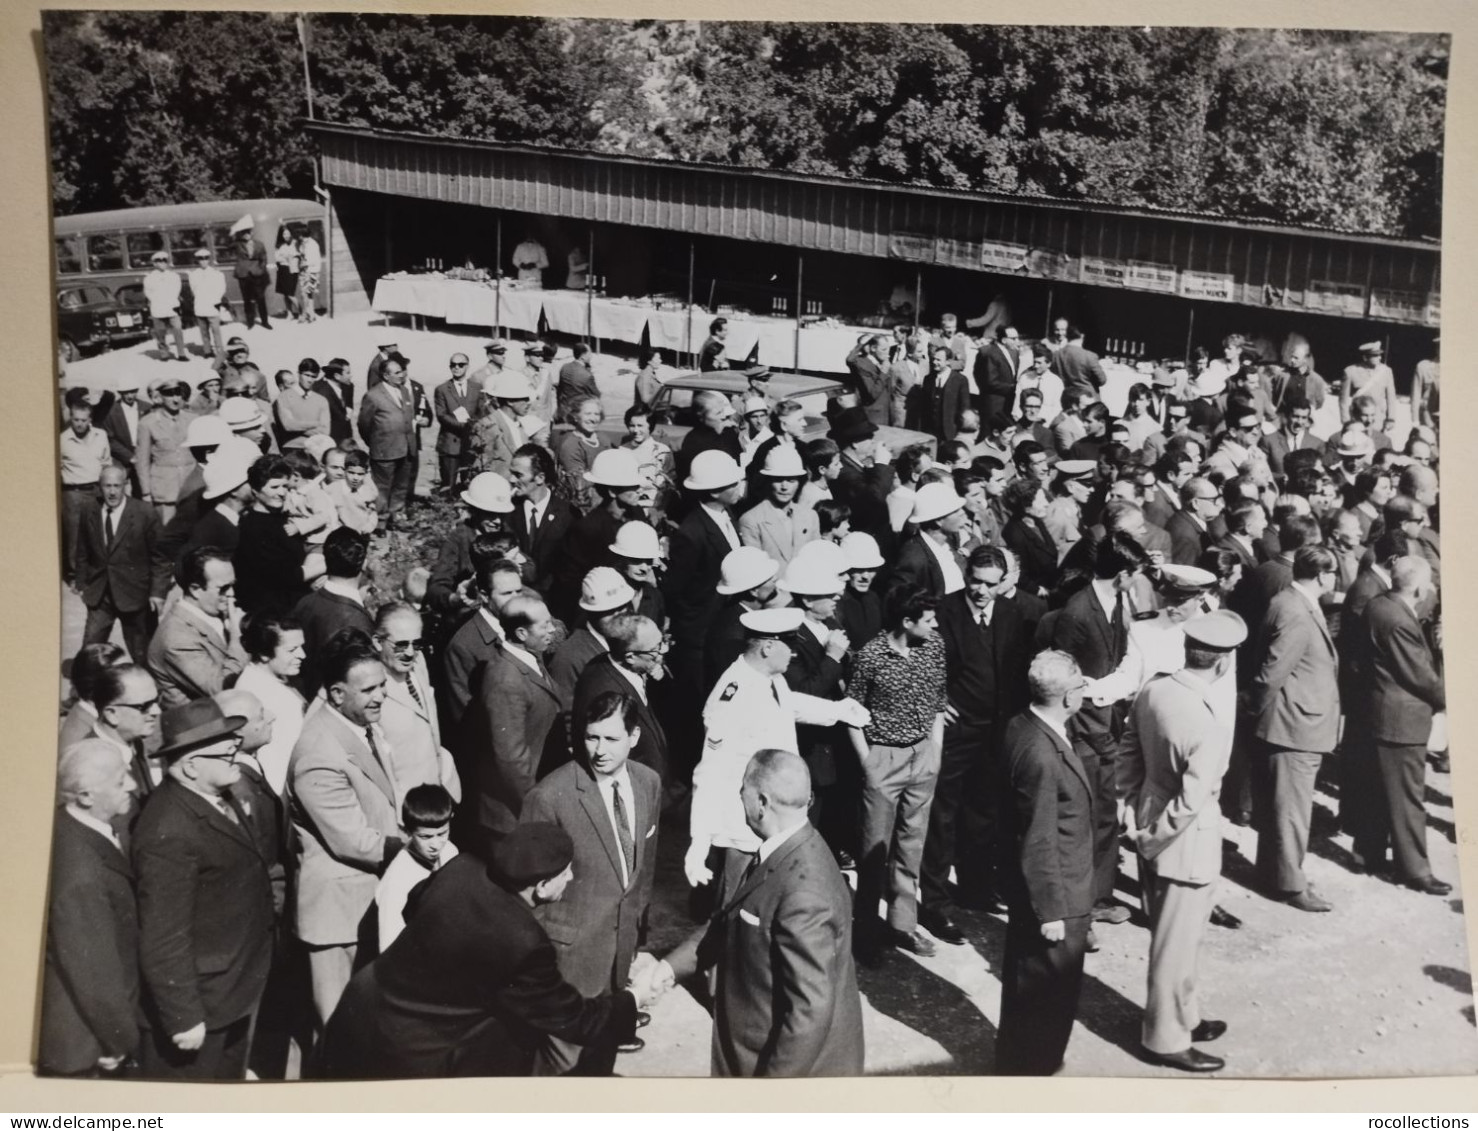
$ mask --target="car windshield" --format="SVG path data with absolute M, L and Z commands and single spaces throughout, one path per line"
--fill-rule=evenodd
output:
M 142 306 L 147 305 L 147 300 L 144 295 L 141 284 L 128 284 L 118 288 L 114 297 L 122 304 L 130 306 Z

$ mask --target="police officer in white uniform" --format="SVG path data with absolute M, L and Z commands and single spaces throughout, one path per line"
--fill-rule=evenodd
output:
M 831 701 L 791 691 L 783 676 L 793 655 L 788 639 L 802 628 L 803 612 L 795 607 L 749 611 L 740 618 L 748 636 L 745 653 L 722 673 L 704 707 L 705 742 L 701 760 L 694 771 L 690 823 L 691 843 L 684 862 L 688 881 L 696 887 L 713 879 L 708 857 L 712 848 L 738 850 L 725 853 L 725 867 L 741 869 L 761 843 L 747 825 L 739 793 L 745 769 L 753 754 L 768 747 L 798 753 L 796 722 L 828 727 L 842 722 L 859 728 L 870 724 L 870 713 L 853 698 Z

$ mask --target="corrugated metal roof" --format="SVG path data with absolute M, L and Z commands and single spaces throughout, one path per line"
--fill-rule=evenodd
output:
M 765 169 L 662 158 L 652 158 L 518 142 L 505 142 L 408 131 L 397 131 L 305 120 L 303 126 L 318 135 L 426 143 L 441 146 L 596 163 L 609 167 L 614 177 L 616 168 L 681 171 L 685 170 L 728 178 L 805 187 L 827 186 L 902 194 L 940 204 L 1012 204 L 1125 217 L 1208 224 L 1234 229 L 1307 236 L 1323 236 L 1358 242 L 1436 252 L 1440 250 L 1439 239 L 1414 239 L 1326 226 L 1288 223 L 1252 217 L 1233 217 L 1215 213 L 1165 208 L 1151 205 L 1126 205 L 1085 198 L 1067 198 L 1042 194 L 961 190 L 872 179 L 803 174 Z

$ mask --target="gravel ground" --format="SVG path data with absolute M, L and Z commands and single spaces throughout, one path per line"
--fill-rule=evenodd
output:
M 1208 1014 L 1229 1021 L 1229 1032 L 1214 1048 L 1229 1061 L 1225 1075 L 1244 1077 L 1318 1077 L 1468 1075 L 1478 1071 L 1478 1038 L 1460 892 L 1438 900 L 1350 870 L 1350 839 L 1336 832 L 1330 788 L 1318 792 L 1308 874 L 1336 908 L 1330 915 L 1309 915 L 1263 899 L 1249 890 L 1254 834 L 1229 825 L 1220 904 L 1245 922 L 1237 932 L 1211 927 L 1202 955 L 1203 1000 Z M 967 911 L 959 918 L 969 940 L 925 960 L 897 951 L 875 970 L 860 969 L 869 1074 L 982 1074 L 993 1065 L 1004 918 Z M 1136 1056 L 1148 941 L 1148 930 L 1138 915 L 1128 924 L 1098 928 L 1102 949 L 1089 957 L 1080 1016 L 1068 1052 L 1065 1074 L 1088 1076 L 1177 1076 L 1176 1071 L 1147 1065 Z M 629 1076 L 705 1076 L 708 1071 L 711 1022 L 702 1005 L 684 988 L 656 1003 L 643 1052 L 622 1057 L 617 1070 Z M 264 371 L 294 366 L 302 356 L 350 358 L 360 381 L 380 335 L 362 315 L 305 325 L 282 324 L 245 335 Z M 681 866 L 687 831 L 681 813 L 671 813 L 662 823 L 651 945 L 660 953 L 690 930 Z M 436 503 L 409 532 L 378 541 L 374 569 L 380 592 L 392 590 L 410 564 L 435 560 L 435 531 L 449 521 L 452 508 Z M 482 336 L 396 327 L 397 342 L 412 361 L 412 376 L 430 387 L 443 378 L 447 356 L 460 348 L 480 363 Z M 1449 776 L 1428 772 L 1429 846 L 1437 876 L 1458 883 L 1456 837 Z M 81 360 L 70 366 L 66 381 L 92 384 L 126 366 L 147 380 L 163 371 L 199 373 L 207 363 L 171 364 L 153 359 L 143 346 Z M 609 412 L 620 412 L 631 399 L 630 359 L 597 354 L 594 367 Z M 64 591 L 61 656 L 71 656 L 80 642 L 83 612 L 79 598 Z M 418 489 L 428 490 L 434 477 L 429 430 Z M 1126 903 L 1137 908 L 1137 892 L 1131 878 L 1120 887 Z

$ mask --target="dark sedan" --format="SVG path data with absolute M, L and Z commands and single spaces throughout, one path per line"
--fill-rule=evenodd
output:
M 70 362 L 85 353 L 147 338 L 151 331 L 146 307 L 123 300 L 108 288 L 100 285 L 84 285 L 60 289 L 57 298 L 59 346 L 63 359 Z

